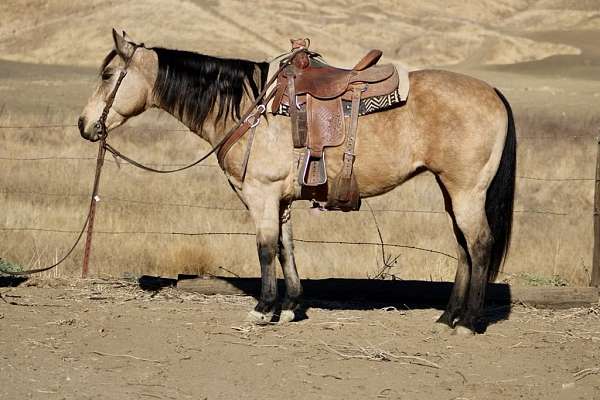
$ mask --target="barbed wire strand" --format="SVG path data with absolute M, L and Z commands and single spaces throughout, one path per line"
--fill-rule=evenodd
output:
M 113 235 L 158 235 L 189 236 L 193 237 L 202 236 L 243 236 L 254 237 L 256 233 L 246 232 L 177 232 L 155 231 L 116 231 L 94 230 L 94 234 Z M 340 241 L 294 238 L 294 242 L 313 244 L 326 244 L 355 245 L 383 246 L 381 242 L 357 241 Z M 442 255 L 452 259 L 456 259 L 456 257 L 442 251 L 416 246 L 391 243 L 383 243 L 384 246 L 390 247 L 403 248 L 421 251 Z M 78 231 L 73 230 L 59 229 L 35 228 L 0 228 L 0 231 L 35 231 L 53 233 L 73 233 Z
M 68 156 L 64 157 L 56 156 L 32 157 L 23 157 L 19 158 L 11 157 L 0 157 L 0 160 L 5 161 L 17 161 L 15 162 L 28 161 L 34 162 L 41 161 L 95 161 L 96 157 L 84 157 Z M 190 163 L 161 163 L 145 162 L 146 165 L 173 167 L 188 165 Z M 108 165 L 115 166 L 119 168 L 124 166 L 133 167 L 133 165 L 117 161 L 113 159 L 107 159 Z M 199 164 L 198 167 L 218 169 L 220 172 L 220 167 L 215 164 Z
M 102 194 L 99 198 L 127 204 L 137 204 L 164 207 L 176 207 L 193 208 L 223 211 L 234 211 L 247 212 L 248 210 L 242 207 L 225 207 L 213 206 L 185 203 L 157 202 L 133 199 L 128 199 L 115 196 Z M 84 194 L 55 193 L 51 193 L 32 191 L 22 191 L 0 190 L 0 194 L 27 195 L 35 195 L 47 197 L 84 198 L 88 196 Z M 404 209 L 375 209 L 371 210 L 378 213 L 404 213 L 408 214 L 412 213 L 421 214 L 446 214 L 445 210 L 426 210 Z M 562 211 L 545 210 L 514 210 L 515 213 L 524 213 L 545 214 L 561 216 L 566 216 L 570 214 Z M 294 206 L 293 210 L 311 212 L 315 209 L 311 207 L 302 207 Z M 369 209 L 361 209 L 357 211 L 371 213 Z
M 5 161 L 33 161 L 31 162 L 40 161 L 95 161 L 96 157 L 78 156 L 53 156 L 31 157 L 10 157 L 0 156 L 0 160 Z M 573 177 L 537 177 L 533 176 L 517 175 L 517 179 L 540 181 L 575 181 L 573 182 L 586 181 L 595 182 L 597 178 Z M 168 163 L 158 163 L 146 162 L 147 165 L 162 166 L 177 166 L 188 165 L 184 162 Z M 219 166 L 215 164 L 200 164 L 199 167 L 206 167 L 220 170 Z M 123 166 L 131 166 L 130 164 L 117 162 L 109 159 L 112 165 Z
M 589 139 L 597 142 L 597 138 L 593 135 L 561 135 L 559 136 L 547 135 L 529 136 L 523 135 L 518 138 L 518 140 L 546 140 L 569 139 Z M 29 129 L 38 129 L 42 128 L 46 129 L 55 128 L 77 128 L 77 124 L 41 124 L 39 125 L 0 125 L 0 129 L 12 130 Z M 134 132 L 138 131 L 147 132 L 187 132 L 195 134 L 195 133 L 185 128 L 144 128 L 128 127 L 127 129 L 123 129 L 124 132 Z
M 77 128 L 77 124 L 42 124 L 40 125 L 8 125 L 0 126 L 0 129 L 18 130 L 25 129 L 40 129 Z M 180 128 L 140 128 L 130 127 L 121 131 L 126 132 L 134 132 L 138 131 L 145 132 L 183 132 L 194 133 L 188 129 Z

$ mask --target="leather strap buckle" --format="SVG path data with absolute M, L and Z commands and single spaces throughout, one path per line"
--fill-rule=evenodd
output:
M 259 104 L 256 109 L 256 112 L 247 116 L 245 120 L 243 122 L 251 126 L 249 127 L 251 128 L 255 128 L 260 122 L 260 118 L 266 109 L 266 106 L 263 104 Z M 252 119 L 252 122 L 248 122 L 251 121 Z

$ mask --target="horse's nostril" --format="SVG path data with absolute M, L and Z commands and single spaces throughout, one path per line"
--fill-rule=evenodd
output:
M 79 117 L 78 122 L 78 126 L 80 133 L 82 133 L 83 134 L 85 126 L 84 119 L 83 117 Z

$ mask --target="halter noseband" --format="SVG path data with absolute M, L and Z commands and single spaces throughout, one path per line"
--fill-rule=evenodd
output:
M 122 69 L 118 78 L 115 86 L 109 96 L 106 102 L 105 106 L 99 119 L 95 124 L 95 128 L 100 131 L 99 136 L 99 140 L 103 140 L 107 138 L 108 133 L 106 125 L 106 121 L 110 110 L 111 109 L 116 96 L 118 90 L 123 80 L 127 74 L 128 69 L 137 49 L 144 46 L 143 42 L 142 44 L 136 45 L 138 44 L 132 44 L 134 47 L 133 51 L 130 56 L 126 61 L 124 68 Z

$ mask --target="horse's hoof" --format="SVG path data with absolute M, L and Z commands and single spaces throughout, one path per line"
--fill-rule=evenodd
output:
M 285 324 L 291 322 L 295 319 L 295 315 L 294 311 L 290 310 L 282 310 L 280 314 L 278 323 L 281 324 Z
M 457 325 L 454 331 L 456 335 L 465 336 L 471 336 L 475 335 L 475 332 L 471 329 L 465 326 L 459 325 Z
M 245 321 L 253 323 L 257 325 L 265 325 L 270 324 L 272 319 L 273 315 L 272 313 L 267 313 L 267 314 L 259 312 L 255 310 L 251 310 L 248 314 Z

